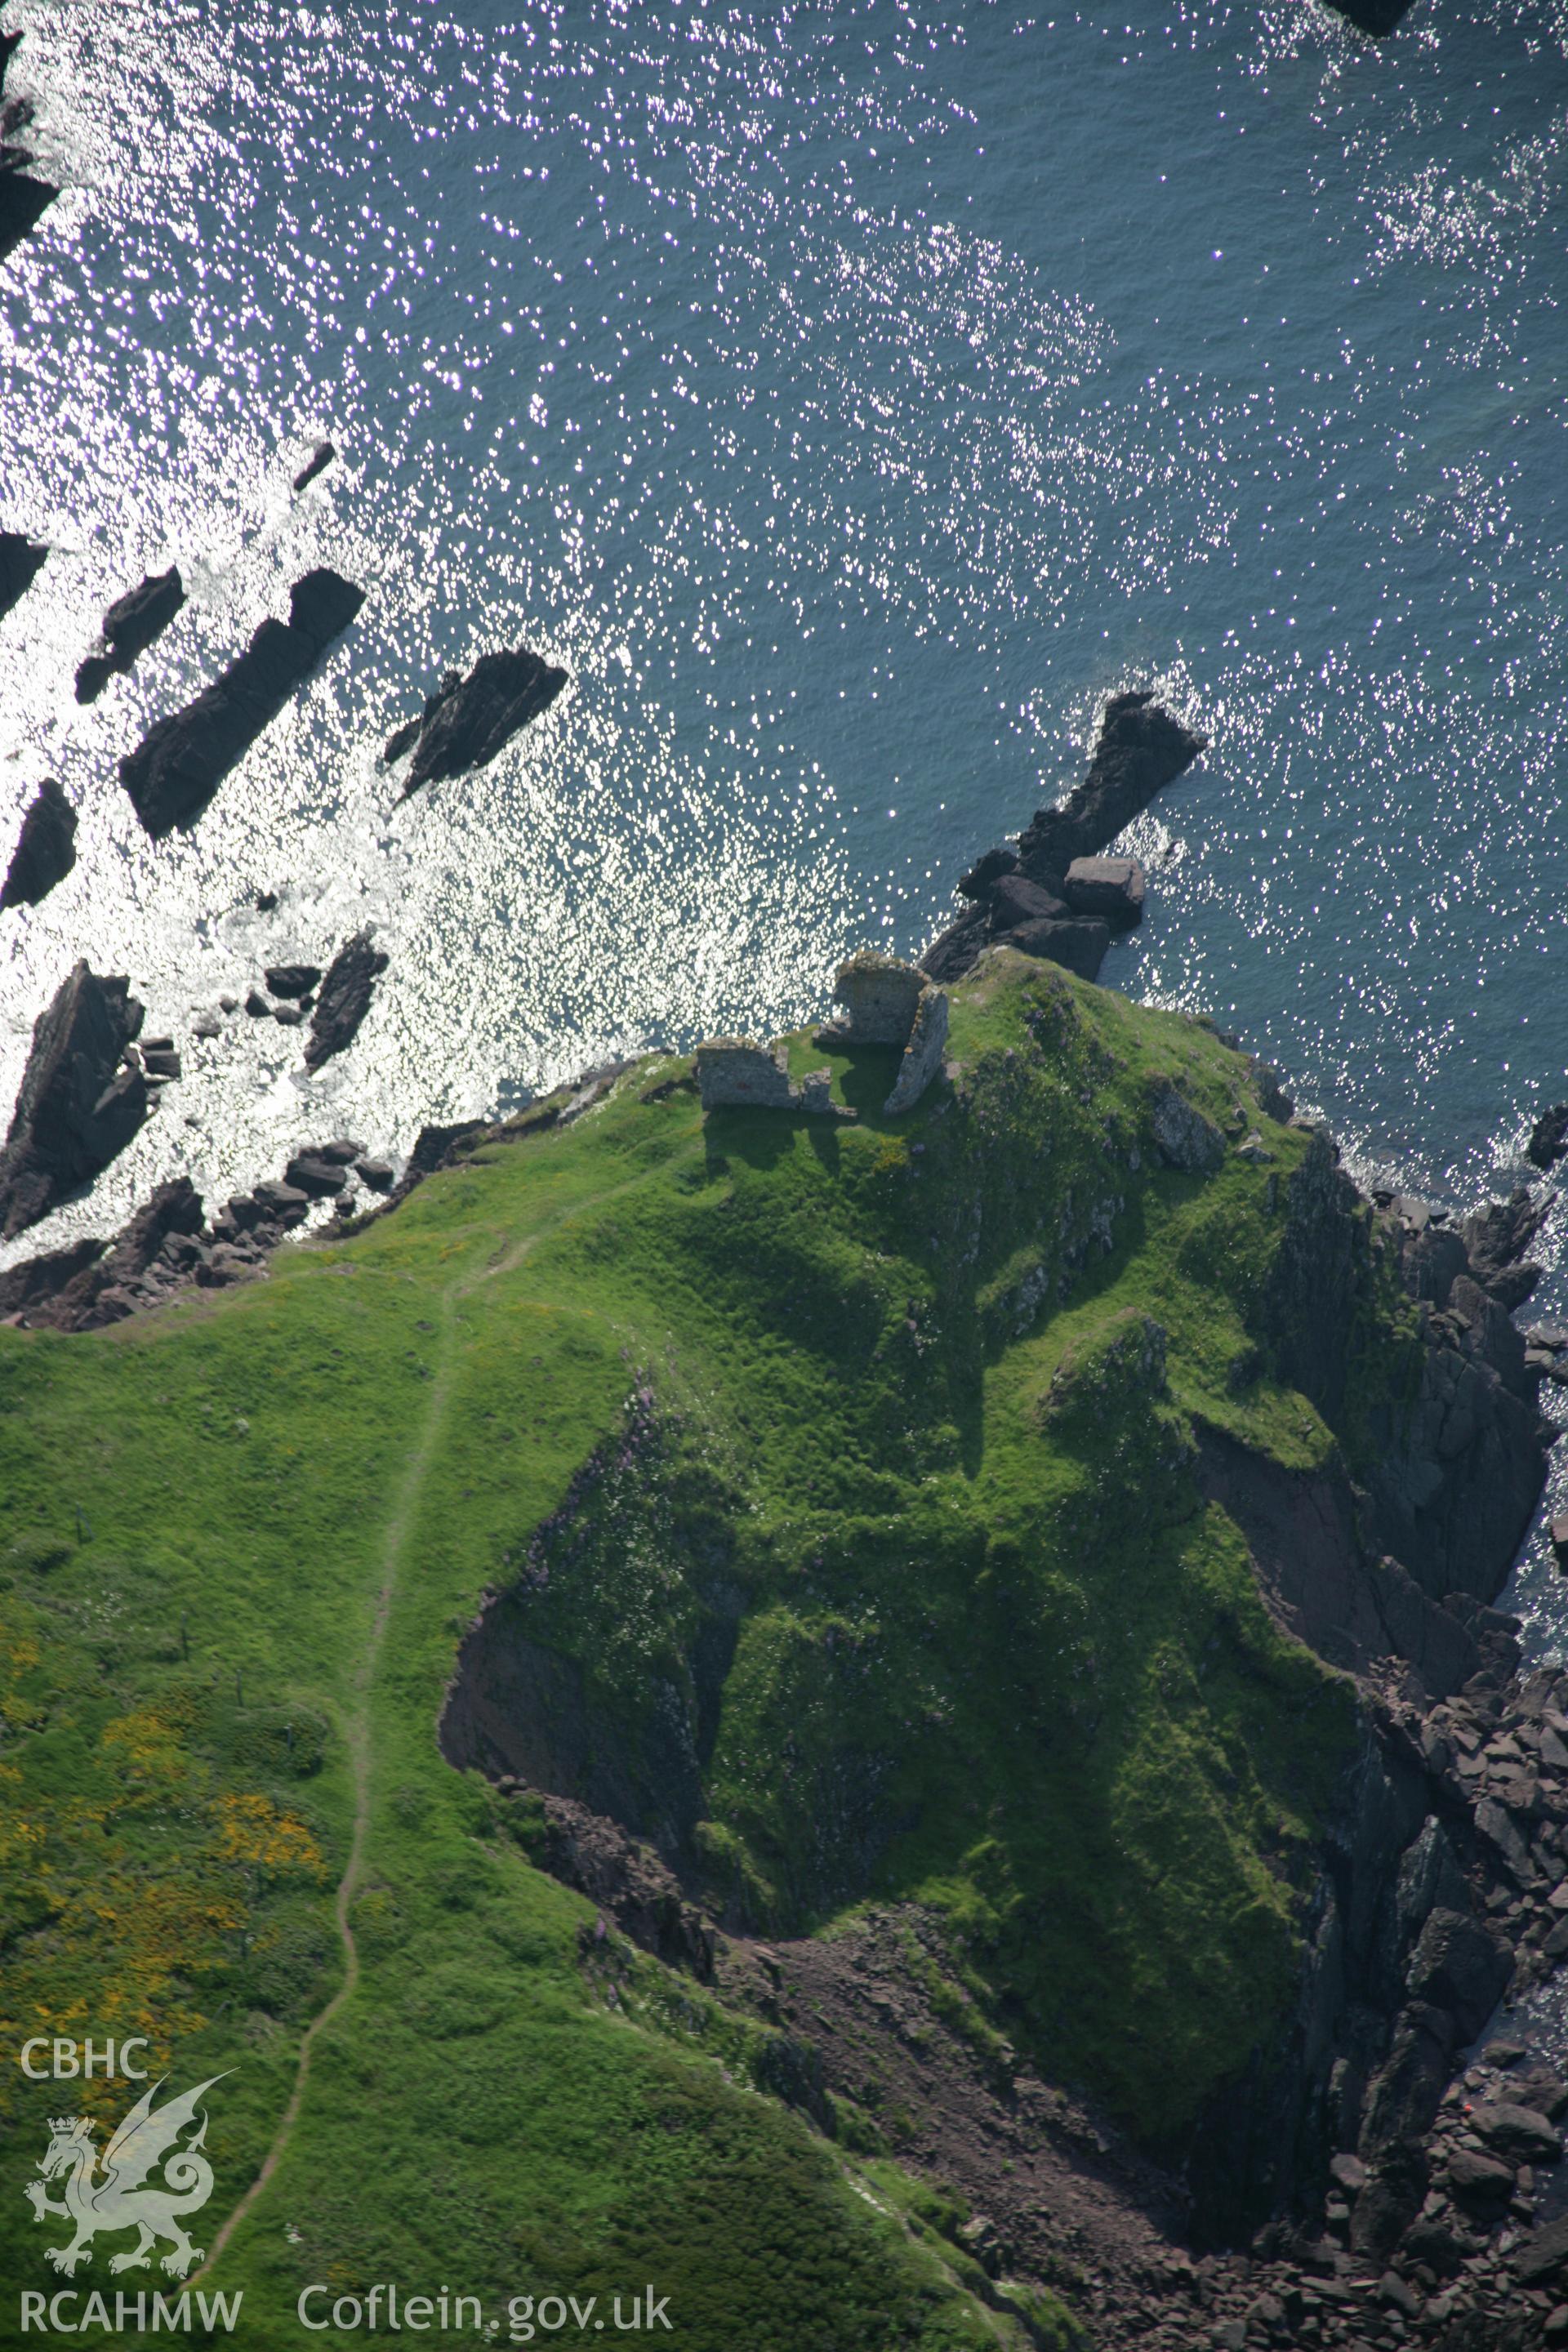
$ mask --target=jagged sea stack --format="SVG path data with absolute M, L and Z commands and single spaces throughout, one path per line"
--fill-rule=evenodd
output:
M 129 1142 L 148 1115 L 150 1099 L 145 1077 L 139 1068 L 121 1066 L 126 1048 L 141 1031 L 143 1011 L 121 975 L 97 975 L 79 961 L 37 1021 L 6 1140 L 0 1151 L 0 1234 L 6 1239 L 37 1221 L 61 1200 L 100 1171 Z
M 75 866 L 77 815 L 58 782 L 46 778 L 25 814 L 17 842 L 0 895 L 0 910 L 38 903 Z

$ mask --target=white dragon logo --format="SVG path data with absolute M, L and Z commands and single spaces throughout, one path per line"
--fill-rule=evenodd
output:
M 215 2186 L 212 2167 L 203 2150 L 206 2127 L 205 2111 L 194 2136 L 184 2147 L 176 2146 L 178 2135 L 195 2120 L 201 2097 L 221 2075 L 153 2110 L 153 2101 L 163 2082 L 154 2083 L 123 2118 L 103 2151 L 101 2179 L 94 2179 L 99 2159 L 92 2142 L 93 2120 L 81 2116 L 50 2119 L 50 2144 L 37 2168 L 46 2182 L 67 2174 L 63 2203 L 50 2201 L 41 2182 L 30 2182 L 24 2189 L 38 2222 L 53 2217 L 75 2223 L 75 2234 L 69 2245 L 47 2250 L 47 2261 L 68 2276 L 91 2258 L 90 2242 L 96 2234 L 134 2228 L 141 2233 L 135 2248 L 110 2258 L 110 2273 L 148 2267 L 155 2242 L 167 2239 L 173 2247 L 160 2265 L 171 2276 L 183 2279 L 204 2256 L 183 2227 L 183 2217 L 203 2207 Z M 162 2160 L 162 2182 L 143 2187 L 146 2175 Z

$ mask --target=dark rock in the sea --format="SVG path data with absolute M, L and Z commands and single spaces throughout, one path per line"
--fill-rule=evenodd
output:
M 973 900 L 984 900 L 990 898 L 994 887 L 1003 877 L 1015 871 L 1018 864 L 1018 851 L 1013 845 L 1004 845 L 988 851 L 977 860 L 973 867 L 960 877 L 958 890 L 962 897 Z
M 126 1048 L 141 1029 L 143 1011 L 121 976 L 97 976 L 80 961 L 36 1023 L 31 1047 L 5 1147 L 0 1150 L 0 1234 L 6 1239 L 38 1220 L 59 1202 L 99 1173 L 130 1141 L 148 1115 L 151 1098 L 142 1072 L 121 1066 Z
M 29 100 L 16 98 L 0 107 L 0 260 L 33 230 L 45 209 L 59 192 L 54 185 L 28 175 L 25 167 L 33 160 L 29 152 L 16 141 L 14 133 L 26 127 L 33 113 Z M 23 37 L 20 32 L 0 34 L 0 92 L 4 88 L 9 61 Z
M 247 992 L 242 1008 L 247 1016 L 258 1019 L 270 1017 L 274 1008 L 260 992 L 253 988 Z
M 327 568 L 307 574 L 292 590 L 289 623 L 268 619 L 255 632 L 244 654 L 193 702 L 156 724 L 135 751 L 121 759 L 120 775 L 148 833 L 156 839 L 195 824 L 222 782 L 363 604 L 363 592 Z
M 255 895 L 255 904 L 258 911 L 266 914 L 276 910 L 279 902 L 279 896 L 278 892 L 269 890 L 259 890 Z
M 76 861 L 75 840 L 78 818 L 59 783 L 46 778 L 26 814 L 0 898 L 0 911 L 19 905 L 36 905 L 71 870 Z
M 318 659 L 328 645 L 355 619 L 364 602 L 364 592 L 329 567 L 316 567 L 300 578 L 291 589 L 289 627 L 313 648 L 312 660 Z
M 322 980 L 304 1056 L 307 1069 L 313 1072 L 352 1042 L 369 1009 L 374 982 L 387 967 L 390 958 L 372 945 L 369 929 L 357 933 L 339 951 Z
M 305 962 L 267 967 L 264 975 L 267 986 L 273 996 L 285 999 L 300 999 L 308 995 L 316 986 L 321 976 L 321 969 Z
M 1535 1120 L 1526 1149 L 1526 1155 L 1532 1164 L 1544 1171 L 1549 1169 L 1568 1155 L 1568 1104 L 1559 1104 L 1552 1107 Z
M 263 1217 L 287 1225 L 302 1222 L 309 1213 L 311 1196 L 301 1188 L 287 1181 L 268 1180 L 255 1186 L 252 1197 Z
M 302 1025 L 305 1018 L 303 1004 L 291 1003 L 282 1003 L 274 1007 L 272 1017 L 281 1025 L 288 1027 Z
M 285 1171 L 285 1181 L 313 1198 L 335 1197 L 343 1191 L 348 1180 L 342 1167 L 309 1152 L 296 1154 L 289 1162 Z
M 1410 5 L 1410 0 L 1330 0 L 1330 5 L 1360 30 L 1377 39 L 1386 38 L 1396 28 Z
M 1018 874 L 1001 877 L 990 893 L 987 919 L 988 934 L 993 940 L 1031 922 L 1068 920 L 1071 912 L 1066 901 Z
M 9 530 L 0 530 L 0 618 L 8 613 L 26 593 L 47 556 L 48 549 L 22 534 Z M 0 173 L 0 191 L 5 187 L 5 176 Z
M 172 1081 L 179 1079 L 183 1075 L 180 1055 L 171 1045 L 163 1046 L 143 1046 L 141 1057 L 142 1069 L 149 1077 Z
M 311 1156 L 331 1167 L 345 1168 L 354 1164 L 363 1159 L 366 1148 L 357 1140 L 348 1138 L 338 1138 L 309 1147 Z
M 437 692 L 426 700 L 421 718 L 396 730 L 385 746 L 384 758 L 392 763 L 412 747 L 414 754 L 402 796 L 405 800 L 427 782 L 452 778 L 489 762 L 518 730 L 549 708 L 569 679 L 567 671 L 549 664 L 525 646 L 481 656 L 465 680 L 456 672 L 447 673 Z
M 0 261 L 30 234 L 59 190 L 54 185 L 26 173 L 20 166 L 31 159 L 28 151 L 5 142 L 0 145 Z
M 395 1172 L 390 1163 L 384 1160 L 364 1159 L 355 1162 L 355 1171 L 369 1190 L 380 1193 L 385 1193 L 391 1190 L 395 1178 Z
M 444 672 L 439 685 L 434 694 L 426 698 L 421 713 L 395 730 L 384 745 L 383 759 L 386 764 L 394 764 L 406 754 L 419 739 L 421 730 L 447 699 L 456 694 L 463 684 L 462 674 L 455 669 Z
M 1109 926 L 1100 919 L 1055 920 L 1045 919 L 1030 920 L 1005 934 L 1004 944 L 1022 953 L 1052 961 L 1089 981 L 1096 981 L 1110 943 Z
M 101 632 L 105 650 L 87 656 L 76 675 L 76 700 L 86 705 L 95 700 L 111 676 L 126 672 L 171 622 L 185 602 L 185 593 L 177 565 L 161 574 L 144 576 L 139 586 L 117 600 L 105 613 Z
M 1143 868 L 1137 859 L 1087 856 L 1073 860 L 1067 870 L 1063 891 L 1068 907 L 1076 916 L 1101 916 L 1115 929 L 1128 929 L 1141 921 L 1146 891 L 1146 878 Z
M 335 446 L 328 439 L 317 445 L 304 466 L 293 478 L 292 489 L 297 494 L 301 492 L 322 473 L 336 457 Z
M 1024 873 L 1057 889 L 1073 860 L 1097 855 L 1206 748 L 1206 739 L 1186 729 L 1148 692 L 1130 692 L 1112 697 L 1106 706 L 1087 778 L 1061 806 L 1039 811 L 1019 839 L 1020 866 Z

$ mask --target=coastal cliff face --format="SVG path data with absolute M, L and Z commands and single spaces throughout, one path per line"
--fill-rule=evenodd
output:
M 1285 1224 L 1258 1318 L 1277 1366 L 1329 1418 L 1342 1442 L 1331 1463 L 1310 1477 L 1291 1476 L 1215 1432 L 1205 1439 L 1203 1482 L 1243 1529 L 1268 1604 L 1318 1654 L 1359 1679 L 1363 1729 L 1321 1846 L 1298 2006 L 1271 2047 L 1253 2054 L 1246 2096 L 1215 2105 L 1187 2156 L 1209 2231 L 1235 2239 L 1323 2176 L 1334 2151 L 1362 2147 L 1373 2164 L 1359 2206 L 1362 2235 L 1385 2252 L 1418 2210 L 1427 2182 L 1418 2147 L 1450 2074 L 1449 2059 L 1479 2032 L 1513 1973 L 1510 1952 L 1485 1918 L 1494 1874 L 1460 1869 L 1479 1843 L 1421 1742 L 1431 1707 L 1465 1690 L 1483 1705 L 1518 1664 L 1514 1622 L 1492 1611 L 1539 1498 L 1552 1427 L 1540 1416 L 1522 1341 L 1499 1301 L 1479 1286 L 1458 1233 L 1445 1234 L 1443 1304 L 1434 1316 L 1427 1236 L 1360 1198 L 1320 1135 L 1289 1182 Z M 1390 2120 L 1386 2063 L 1407 2024 L 1413 1986 L 1435 1999 L 1431 2098 Z M 1422 1975 L 1436 1916 L 1465 1958 L 1439 1993 Z
M 1407 1898 L 1392 1948 L 1386 1922 L 1430 1799 L 1387 1720 L 1391 1685 L 1429 1705 L 1489 1668 L 1509 1645 L 1489 1612 L 1542 1486 L 1547 1438 L 1518 1336 L 1454 1236 L 1436 1323 L 1426 1247 L 1356 1194 L 1325 1135 L 1291 1125 L 1273 1077 L 1191 1023 L 1173 1029 L 1005 953 L 987 958 L 967 1003 L 973 1039 L 930 1128 L 886 1153 L 876 1251 L 908 1296 L 902 1330 L 865 1335 L 859 1410 L 897 1366 L 880 1409 L 909 1429 L 879 1462 L 848 1535 L 826 1471 L 780 1492 L 790 1537 L 758 1547 L 755 1496 L 649 1402 L 468 1634 L 442 1725 L 450 1758 L 616 1823 L 663 1858 L 670 1899 L 736 1936 L 796 1936 L 872 1895 L 944 1911 L 998 2018 L 1053 2076 L 1091 2084 L 1134 2136 L 1186 2170 L 1201 2233 L 1247 2236 L 1352 2145 L 1432 1899 Z M 773 1221 L 772 1296 L 751 1336 L 763 1352 L 805 1350 L 832 1287 Z M 1166 1840 L 1185 1853 L 1205 1814 L 1226 1827 L 1203 1901 L 1172 1881 Z M 1245 1559 L 1248 1589 L 1175 1634 L 1153 1597 L 1208 1595 Z M 654 1678 L 618 1655 L 616 1627 L 656 1608 L 663 1664 Z M 777 1217 L 773 1184 L 729 1196 L 736 1234 Z M 1268 1732 L 1247 1721 L 1250 1702 L 1265 1687 L 1295 1692 Z M 1237 1679 L 1223 1701 L 1205 1690 L 1216 1650 Z M 1159 1756 L 1174 1769 L 1157 1794 L 1141 1778 Z M 1156 1982 L 1162 2031 L 1144 2022 Z

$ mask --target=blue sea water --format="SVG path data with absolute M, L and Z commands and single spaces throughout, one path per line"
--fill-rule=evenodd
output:
M 1531 1112 L 1568 1090 L 1568 0 L 1420 0 L 1381 47 L 1309 0 L 1131 0 L 1084 10 L 870 0 L 746 7 L 696 0 L 11 0 L 41 160 L 67 191 L 0 274 L 0 518 L 57 551 L 0 633 L 0 850 L 42 773 L 58 773 L 81 811 L 77 872 L 37 912 L 0 919 L 0 1095 L 14 1087 L 35 1015 L 78 954 L 132 975 L 153 1028 L 185 1037 L 185 1076 L 132 1152 L 26 1245 L 110 1225 L 155 1179 L 184 1167 L 217 1199 L 326 1131 L 405 1149 L 421 1121 L 487 1109 L 616 1050 L 806 1018 L 842 949 L 867 940 L 916 950 L 944 919 L 962 864 L 1078 778 L 1099 701 L 1123 682 L 1156 683 L 1212 736 L 1211 752 L 1132 832 L 1153 873 L 1149 919 L 1103 976 L 1138 997 L 1206 1010 L 1280 1062 L 1359 1168 L 1462 1204 L 1512 1171 Z M 370 589 L 360 621 L 186 838 L 148 844 L 115 777 L 117 756 L 216 671 L 306 566 L 328 560 Z M 396 807 L 375 751 L 445 667 L 521 635 L 570 668 L 572 688 L 490 770 Z M 241 1018 L 210 1045 L 188 1042 L 191 1013 L 286 956 L 316 959 L 368 919 L 394 961 L 357 1046 L 306 1082 L 294 1034 Z M 179 560 L 193 600 L 154 652 L 84 712 L 70 682 L 104 605 L 144 570 Z M 1537 1543 L 1518 1586 L 1545 1643 L 1563 1612 Z M 342 458 L 298 500 L 289 478 L 322 433 Z

